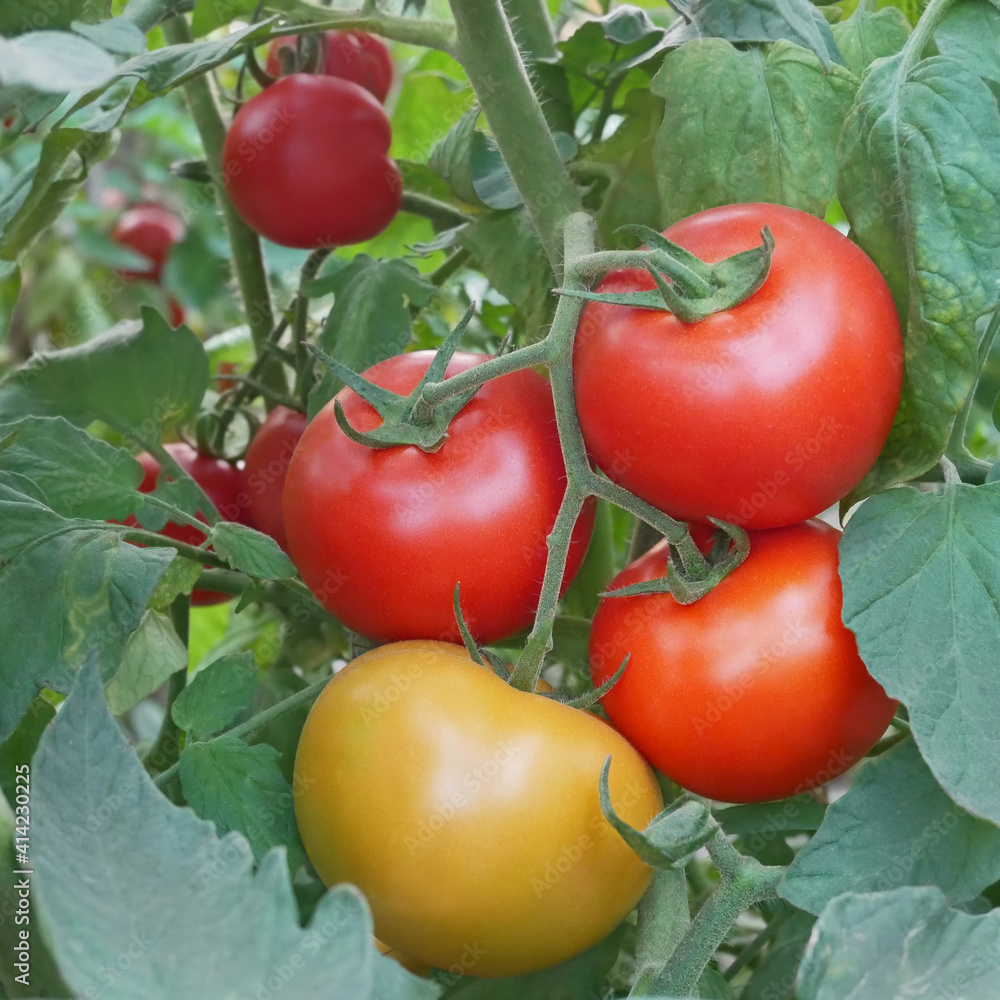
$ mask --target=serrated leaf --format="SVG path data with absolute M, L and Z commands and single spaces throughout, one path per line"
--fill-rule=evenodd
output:
M 472 138 L 476 133 L 475 126 L 481 112 L 478 106 L 466 112 L 434 146 L 427 164 L 436 175 L 446 182 L 457 197 L 468 204 L 475 205 L 480 203 L 473 184 L 470 156 Z
M 859 651 L 869 670 L 890 695 L 907 705 L 913 734 L 928 766 L 950 797 L 975 815 L 1000 822 L 1000 747 L 995 736 L 1000 697 L 996 682 L 997 656 L 993 639 L 1000 631 L 1000 539 L 995 528 L 1000 519 L 1000 483 L 976 487 L 964 485 L 947 486 L 938 495 L 899 487 L 867 500 L 849 520 L 840 544 L 840 574 L 844 592 L 843 620 L 857 638 Z
M 684 4 L 675 4 L 684 9 L 686 17 L 680 19 L 668 30 L 664 42 L 677 46 L 697 39 L 714 38 L 736 43 L 760 43 L 786 40 L 814 52 L 827 71 L 836 63 L 843 65 L 844 60 L 838 49 L 830 27 L 820 11 L 808 0 L 692 0 Z
M 847 793 L 830 805 L 821 828 L 797 855 L 779 889 L 779 894 L 798 908 L 817 914 L 838 894 L 883 891 L 905 885 L 938 886 L 952 904 L 969 900 L 1000 877 L 1000 828 L 967 813 L 953 802 L 938 785 L 912 740 L 907 740 L 861 768 Z
M 216 0 L 195 0 L 194 10 L 192 18 L 192 29 L 195 37 L 201 37 L 220 27 L 227 25 L 235 18 L 246 19 L 253 14 L 257 6 L 258 0 L 226 0 L 225 4 Z
M 480 132 L 474 132 L 471 138 L 469 153 L 469 167 L 471 171 L 473 188 L 479 201 L 493 210 L 507 210 L 516 208 L 523 203 L 523 199 L 501 154 L 493 139 Z M 552 136 L 558 155 L 566 163 L 575 155 L 577 148 L 575 139 L 567 133 L 555 132 Z
M 740 1000 L 794 1000 L 796 973 L 802 957 L 809 940 L 814 922 L 812 915 L 796 911 L 781 929 L 755 968 L 752 976 L 740 996 Z
M 971 68 L 987 79 L 1000 83 L 1000 12 L 994 5 L 973 0 L 957 0 L 935 32 L 934 41 L 940 54 Z
M 92 42 L 73 33 L 56 31 L 36 31 L 23 34 L 11 40 L 0 37 L 0 82 L 8 86 L 20 86 L 44 93 L 58 93 L 99 88 L 111 80 L 116 68 L 115 61 L 109 53 Z
M 355 372 L 362 372 L 375 363 L 402 352 L 410 342 L 412 333 L 409 303 L 425 306 L 436 292 L 435 286 L 403 260 L 376 261 L 359 254 L 352 263 L 329 278 L 336 298 L 319 337 L 319 346 L 336 360 Z M 309 396 L 310 419 L 343 387 L 343 382 L 327 370 Z
M 950 909 L 938 888 L 904 888 L 892 892 L 864 895 L 844 894 L 830 903 L 817 921 L 799 973 L 797 1000 L 884 1000 L 888 998 L 961 996 L 962 1000 L 995 1000 L 1000 968 L 1000 909 L 984 916 L 972 916 Z
M 142 617 L 137 629 L 129 636 L 119 670 L 105 687 L 105 694 L 113 715 L 122 715 L 161 687 L 172 674 L 187 667 L 187 648 L 179 637 L 170 616 L 148 609 Z
M 320 900 L 308 927 L 302 928 L 282 851 L 270 851 L 253 874 L 253 855 L 244 837 L 234 832 L 220 839 L 213 825 L 170 803 L 155 787 L 105 707 L 95 664 L 88 666 L 42 740 L 33 765 L 32 837 L 38 912 L 50 932 L 61 971 L 78 996 L 101 994 L 102 1000 L 174 1000 L 178 997 L 253 997 L 286 965 L 293 974 L 282 980 L 281 1000 L 315 1000 L 326 995 L 351 1000 L 372 998 L 376 963 L 390 961 L 375 954 L 370 914 L 358 891 L 346 885 L 330 891 Z M 428 983 L 406 974 L 397 978 L 399 1000 L 431 1000 L 437 991 Z M 126 976 L 107 974 L 126 953 L 135 959 Z
M 160 579 L 149 599 L 149 607 L 158 611 L 166 611 L 178 596 L 191 593 L 204 567 L 200 563 L 178 555 L 169 565 L 166 571 Z
M 235 830 L 247 837 L 256 860 L 260 861 L 271 848 L 280 845 L 287 849 L 289 867 L 294 871 L 305 857 L 298 834 L 294 816 L 292 791 L 276 764 L 280 753 L 268 744 L 248 745 L 236 737 L 222 736 L 209 743 L 194 743 L 187 746 L 180 756 L 180 779 L 185 798 L 198 815 L 213 822 L 221 835 Z
M 183 730 L 208 735 L 222 730 L 249 705 L 258 687 L 258 676 L 252 651 L 222 655 L 196 674 L 172 705 L 172 719 Z
M 28 476 L 43 492 L 49 507 L 63 516 L 123 520 L 138 509 L 142 502 L 136 491 L 143 478 L 142 467 L 126 449 L 116 447 L 90 435 L 61 417 L 27 417 L 14 423 L 0 424 L 0 439 L 11 433 L 16 434 L 13 444 L 0 453 L 0 468 Z
M 45 0 L 41 2 L 26 3 L 22 0 L 0 0 L 0 35 L 10 37 L 34 30 L 47 30 L 68 29 L 74 20 L 100 21 L 110 13 L 111 0 Z
M 1000 290 L 1000 118 L 994 95 L 973 69 L 943 57 L 931 57 L 910 68 L 903 53 L 872 65 L 844 127 L 838 194 L 855 236 L 886 277 L 905 325 L 905 364 L 902 401 L 888 441 L 875 466 L 849 498 L 852 502 L 887 486 L 913 478 L 930 468 L 944 451 L 953 421 L 972 387 L 978 369 L 976 320 L 995 306 Z
M 30 414 L 64 416 L 81 424 L 100 419 L 124 433 L 146 442 L 159 442 L 165 425 L 179 425 L 195 417 L 208 383 L 208 361 L 199 339 L 184 326 L 173 329 L 155 309 L 143 308 L 141 323 L 125 323 L 79 346 L 33 357 L 27 364 L 0 382 L 0 420 Z
M 896 7 L 885 7 L 876 11 L 876 0 L 862 0 L 852 15 L 845 20 L 832 26 L 833 36 L 848 68 L 859 78 L 876 59 L 893 55 L 900 51 L 905 44 L 912 30 L 905 14 Z
M 766 54 L 758 47 L 742 52 L 725 40 L 709 39 L 689 43 L 666 57 L 651 87 L 665 102 L 664 114 L 654 150 L 665 226 L 705 208 L 739 202 L 768 202 L 788 205 L 822 217 L 835 192 L 837 173 L 836 149 L 841 128 L 855 94 L 856 82 L 852 74 L 837 65 L 826 71 L 814 53 L 785 41 L 777 41 Z
M 0 632 L 5 638 L 0 650 L 0 674 L 5 678 L 4 697 L 0 701 L 0 741 L 11 734 L 32 700 L 44 686 L 67 692 L 77 670 L 96 650 L 108 668 L 107 682 L 121 662 L 128 637 L 138 627 L 153 589 L 175 554 L 171 548 L 143 549 L 123 542 L 112 527 L 96 522 L 61 517 L 28 492 L 31 483 L 14 473 L 4 472 L 0 474 Z
M 145 34 L 132 22 L 121 17 L 118 17 L 92 24 L 74 21 L 71 26 L 73 31 L 109 52 L 120 55 L 135 55 L 146 51 L 147 45 Z
M 258 578 L 278 578 L 295 576 L 295 566 L 273 538 L 253 529 L 235 522 L 221 521 L 211 531 L 211 543 L 217 554 L 228 561 L 233 568 Z

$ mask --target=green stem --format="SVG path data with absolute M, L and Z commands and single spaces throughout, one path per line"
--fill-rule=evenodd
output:
M 899 71 L 899 79 L 905 79 L 914 63 L 920 59 L 949 10 L 954 4 L 956 0 L 930 0 L 909 38 L 904 46 Z
M 156 739 L 143 760 L 147 770 L 167 773 L 176 763 L 180 754 L 183 734 L 172 718 L 172 706 L 185 688 L 187 676 L 187 664 L 170 676 L 163 720 Z M 179 638 L 186 647 L 189 639 L 189 600 L 185 594 L 176 598 L 171 606 L 170 614 Z
M 503 0 L 504 9 L 508 20 L 511 25 L 521 51 L 533 60 L 543 60 L 556 58 L 557 54 L 553 29 L 545 0 Z
M 429 383 L 425 386 L 421 394 L 422 401 L 431 406 L 471 389 L 480 387 L 488 381 L 503 375 L 544 363 L 549 359 L 550 343 L 547 339 L 493 359 L 459 373 L 441 382 Z
M 267 277 L 259 238 L 237 213 L 224 189 L 225 167 L 222 160 L 222 150 L 227 130 L 207 75 L 198 75 L 184 84 L 183 89 L 193 120 L 201 139 L 210 174 L 215 179 L 214 188 L 232 249 L 233 265 L 256 353 L 261 356 L 274 325 L 274 319 Z M 183 17 L 176 16 L 163 23 L 164 34 L 170 44 L 189 44 L 194 41 L 189 25 Z M 263 383 L 284 388 L 284 372 L 276 361 L 268 359 L 261 373 Z
M 337 11 L 301 0 L 265 0 L 266 10 L 287 14 L 292 18 L 307 22 L 295 29 L 298 34 L 341 29 L 356 29 L 404 43 L 447 52 L 452 52 L 455 39 L 454 26 L 448 22 L 439 20 L 396 16 L 372 11 L 364 7 L 354 10 Z M 283 33 L 287 34 L 287 29 L 282 29 Z
M 169 514 L 171 521 L 193 527 L 207 535 L 210 529 L 208 525 L 194 516 L 190 515 L 153 494 L 146 494 L 144 500 L 144 505 L 153 506 L 165 511 Z
M 463 64 L 504 160 L 540 238 L 554 273 L 561 275 L 563 258 L 562 229 L 568 216 L 581 208 L 576 188 L 560 158 L 499 0 L 450 0 L 457 33 L 457 57 Z
M 754 858 L 741 855 L 728 841 L 723 831 L 719 830 L 709 843 L 708 850 L 721 876 L 720 884 L 704 904 L 667 963 L 651 985 L 653 995 L 682 997 L 696 995 L 700 977 L 740 915 L 748 908 L 774 896 L 784 872 L 782 867 L 763 865 Z
M 654 995 L 652 989 L 656 977 L 673 954 L 691 924 L 688 899 L 687 882 L 683 868 L 655 871 L 651 885 L 638 904 L 635 957 L 638 976 L 629 997 Z
M 312 253 L 301 268 L 298 293 L 295 300 L 292 330 L 292 350 L 295 360 L 295 368 L 297 373 L 296 384 L 292 394 L 301 402 L 292 404 L 292 409 L 301 406 L 307 410 L 307 400 L 309 389 L 312 385 L 313 361 L 305 346 L 309 313 L 310 300 L 303 290 L 303 286 L 317 275 L 323 263 L 332 252 L 332 248 L 320 248 Z
M 451 205 L 429 196 L 410 191 L 404 191 L 401 202 L 401 211 L 428 219 L 437 227 L 441 229 L 450 229 L 473 221 L 472 217 Z
M 242 594 L 251 583 L 251 578 L 240 572 L 231 570 L 214 568 L 203 571 L 196 582 L 195 587 L 200 590 L 206 590 L 238 596 Z
M 326 678 L 296 693 L 250 719 L 215 737 L 207 742 L 212 743 L 224 736 L 228 737 L 241 738 L 251 734 L 264 727 L 274 720 L 298 708 L 315 700 L 332 678 Z M 155 778 L 154 783 L 162 789 L 177 773 L 179 765 L 175 764 Z
M 193 546 L 154 532 L 133 528 L 129 528 L 120 535 L 125 540 L 146 547 L 154 548 L 167 547 L 175 549 L 179 555 L 198 563 L 218 568 L 228 568 L 227 564 L 211 551 Z
M 436 269 L 428 276 L 431 283 L 440 288 L 460 269 L 472 258 L 470 252 L 463 248 L 458 248 Z

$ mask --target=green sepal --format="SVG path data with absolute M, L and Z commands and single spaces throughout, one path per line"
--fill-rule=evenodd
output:
M 604 816 L 640 859 L 652 867 L 662 869 L 682 868 L 699 849 L 709 842 L 718 830 L 718 824 L 705 804 L 682 794 L 656 816 L 643 831 L 636 830 L 617 816 L 611 802 L 609 783 L 611 758 L 609 754 L 602 769 L 599 788 L 600 804 Z
M 453 606 L 456 622 L 464 645 L 471 659 L 478 664 L 486 665 L 464 618 L 460 603 L 460 582 L 456 582 L 453 592 Z
M 734 307 L 747 299 L 761 287 L 769 273 L 774 247 L 774 238 L 768 226 L 761 230 L 762 244 L 713 264 L 705 262 L 648 227 L 634 226 L 621 227 L 642 239 L 652 248 L 646 252 L 646 266 L 657 285 L 657 289 L 627 293 L 605 293 L 557 288 L 558 294 L 599 302 L 670 312 L 683 322 L 692 323 Z
M 438 350 L 429 368 L 413 391 L 405 397 L 373 384 L 314 345 L 306 345 L 314 357 L 373 407 L 382 418 L 383 424 L 370 431 L 362 432 L 351 426 L 339 400 L 334 399 L 334 414 L 338 424 L 349 439 L 370 448 L 381 449 L 404 445 L 414 445 L 426 452 L 435 452 L 444 444 L 450 422 L 475 394 L 478 387 L 445 399 L 437 404 L 428 404 L 422 397 L 424 386 L 443 379 L 447 367 L 474 313 L 474 304 Z
M 498 678 L 509 684 L 512 671 L 500 656 L 488 649 L 482 648 L 478 651 L 491 667 Z
M 571 696 L 555 692 L 538 692 L 543 696 L 559 702 L 569 707 L 579 709 L 586 709 L 597 703 L 621 678 L 632 654 L 628 653 L 614 675 L 597 688 L 579 695 Z

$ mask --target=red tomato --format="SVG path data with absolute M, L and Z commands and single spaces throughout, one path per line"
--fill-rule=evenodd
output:
M 286 551 L 288 546 L 282 513 L 282 495 L 291 457 L 307 426 L 306 414 L 278 405 L 268 416 L 253 439 L 246 453 L 244 476 L 250 501 L 250 516 L 255 527 L 274 538 Z
M 283 78 L 249 100 L 236 114 L 223 146 L 224 179 L 229 197 L 245 221 L 261 235 L 281 245 L 308 249 L 357 243 L 371 238 L 387 227 L 400 207 L 402 181 L 394 161 L 387 155 L 391 140 L 390 123 L 377 99 L 357 84 L 330 76 L 296 74 Z
M 200 455 L 183 441 L 164 445 L 167 451 L 178 463 L 205 491 L 224 519 L 251 525 L 247 512 L 247 500 L 243 475 L 236 466 L 222 459 Z M 206 534 L 191 526 L 168 522 L 159 533 L 182 543 L 198 546 L 204 542 Z M 162 467 L 150 453 L 144 452 L 136 456 L 146 473 L 138 491 L 144 493 L 153 492 Z M 204 590 L 193 590 L 191 600 L 192 605 L 199 606 L 221 603 L 231 599 L 232 595 Z M 138 523 L 133 516 L 124 523 L 134 525 Z M 199 520 L 206 519 L 199 513 Z
M 185 313 L 183 308 L 177 300 L 171 297 L 168 302 L 168 309 L 169 311 L 168 320 L 172 328 L 176 328 L 185 322 Z
M 359 85 L 373 94 L 383 104 L 391 86 L 393 71 L 392 59 L 387 46 L 379 39 L 361 31 L 327 31 L 325 35 L 326 48 L 324 53 L 323 74 L 347 80 Z M 272 76 L 282 76 L 282 66 L 278 51 L 284 45 L 295 51 L 298 36 L 284 36 L 274 40 L 269 50 L 265 70 Z
M 861 480 L 886 442 L 901 396 L 903 352 L 899 321 L 889 288 L 870 258 L 834 228 L 804 212 L 777 205 L 751 204 L 714 208 L 679 222 L 664 235 L 707 261 L 715 262 L 761 243 L 761 229 L 769 224 L 776 242 L 771 269 L 762 287 L 741 305 L 688 325 L 669 313 L 594 302 L 587 303 L 578 330 L 574 359 L 578 411 L 586 443 L 597 464 L 614 480 L 678 519 L 703 521 L 709 514 L 754 529 L 800 522 L 834 504 Z M 655 287 L 646 271 L 629 270 L 608 274 L 598 291 L 625 292 Z
M 616 727 L 654 766 L 691 792 L 727 802 L 759 802 L 797 794 L 834 778 L 860 759 L 885 731 L 897 706 L 867 672 L 852 634 L 841 622 L 842 595 L 838 569 L 838 531 L 822 522 L 812 521 L 785 528 L 752 533 L 749 558 L 704 598 L 686 607 L 665 594 L 603 599 L 594 618 L 590 642 L 591 673 L 596 686 L 611 677 L 627 653 L 632 655 L 622 678 L 601 701 Z M 608 590 L 665 575 L 667 550 L 662 543 L 624 570 Z
M 168 255 L 172 247 L 184 239 L 185 227 L 181 219 L 173 213 L 156 205 L 137 205 L 123 214 L 113 229 L 111 235 L 116 242 L 133 250 L 150 260 L 149 266 L 141 270 L 122 269 L 120 273 L 127 278 L 149 278 L 155 280 L 160 278 Z
M 524 370 L 487 382 L 451 423 L 446 441 L 437 452 L 427 453 L 412 445 L 375 450 L 349 440 L 337 425 L 332 401 L 309 424 L 292 458 L 284 491 L 284 519 L 290 553 L 303 578 L 326 608 L 349 627 L 380 642 L 415 638 L 459 641 L 452 605 L 453 587 L 460 581 L 463 613 L 475 638 L 486 644 L 530 626 L 538 600 L 547 555 L 546 536 L 552 527 L 565 490 L 565 476 L 548 382 L 534 371 Z M 410 393 L 429 366 L 434 353 L 425 350 L 390 358 L 369 369 L 364 376 L 378 385 L 400 393 Z M 594 506 L 588 505 L 576 526 L 563 584 L 567 587 L 583 560 L 593 527 Z M 379 426 L 380 418 L 369 404 L 345 387 L 338 395 L 350 424 L 362 431 Z M 488 360 L 485 356 L 460 353 L 449 362 L 448 376 Z

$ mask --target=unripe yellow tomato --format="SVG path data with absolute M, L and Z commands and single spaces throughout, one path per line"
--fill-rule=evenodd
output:
M 514 976 L 563 962 L 600 941 L 634 908 L 653 875 L 602 816 L 599 804 L 599 778 L 605 758 L 611 754 L 610 787 L 613 805 L 623 820 L 641 829 L 663 808 L 660 792 L 650 768 L 624 738 L 593 715 L 509 687 L 488 668 L 475 664 L 462 646 L 423 640 L 388 644 L 360 656 L 333 678 L 313 707 L 302 733 L 295 764 L 296 816 L 307 854 L 325 883 L 353 882 L 368 897 L 378 939 L 418 961 L 471 976 Z

